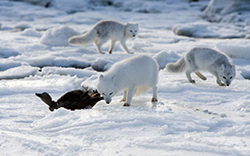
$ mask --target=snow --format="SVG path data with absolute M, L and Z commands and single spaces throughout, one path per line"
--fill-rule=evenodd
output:
M 204 10 L 201 15 L 205 19 L 211 22 L 220 22 L 219 24 L 209 23 L 202 20 L 194 22 L 195 21 L 176 24 L 173 28 L 174 33 L 178 35 L 182 35 L 191 37 L 208 38 L 206 37 L 219 38 L 249 38 L 250 32 L 248 28 L 250 22 L 248 17 L 250 12 L 250 0 L 211 0 Z M 225 25 L 225 23 L 233 23 L 235 24 Z
M 222 51 L 231 57 L 235 58 L 248 59 L 249 61 L 250 57 L 250 41 L 248 40 L 237 40 L 231 39 L 233 40 L 225 40 L 220 42 L 216 44 L 216 48 L 221 51 Z
M 46 31 L 41 38 L 41 43 L 52 46 L 65 46 L 69 45 L 68 43 L 68 39 L 73 36 L 80 35 L 80 33 L 74 30 L 73 29 L 66 26 L 59 26 L 61 27 L 52 28 Z
M 243 29 L 236 26 L 231 26 L 233 25 L 227 26 L 226 26 L 222 24 L 215 24 L 207 22 L 202 21 L 198 21 L 198 22 L 187 23 L 183 24 L 177 24 L 173 26 L 173 30 L 175 34 L 180 35 L 191 37 L 206 38 L 242 38 L 246 37 L 246 31 Z
M 151 1 L 116 0 L 98 2 L 93 0 L 72 2 L 64 0 L 53 0 L 48 8 L 43 7 L 48 0 L 41 1 L 33 0 L 27 0 L 40 5 L 33 5 L 28 3 L 13 1 L 0 1 L 0 120 L 0 147 L 1 155 L 46 155 L 50 156 L 61 155 L 99 155 L 164 156 L 182 155 L 247 156 L 250 152 L 250 80 L 250 41 L 245 38 L 249 31 L 249 23 L 240 21 L 233 23 L 210 23 L 201 18 L 205 6 L 209 4 L 209 0 L 201 0 L 197 2 L 190 2 L 186 0 Z M 71 111 L 62 108 L 53 112 L 49 111 L 48 106 L 35 96 L 36 93 L 48 92 L 55 101 L 68 91 L 76 89 L 81 89 L 86 86 L 95 88 L 99 76 L 103 71 L 107 70 L 116 62 L 138 54 L 146 54 L 155 58 L 160 66 L 158 89 L 158 103 L 150 103 L 152 93 L 150 89 L 148 93 L 133 98 L 131 107 L 123 107 L 121 101 L 122 93 L 114 97 L 111 104 L 107 105 L 104 101 L 100 101 L 92 109 Z M 218 86 L 215 79 L 211 74 L 201 71 L 208 79 L 204 82 L 194 75 L 197 84 L 189 83 L 184 73 L 176 74 L 168 73 L 164 68 L 167 63 L 176 61 L 187 51 L 194 47 L 206 47 L 215 49 L 228 55 L 232 63 L 236 65 L 237 76 L 229 87 Z M 111 19 L 123 22 L 134 22 L 139 23 L 140 30 L 138 38 L 127 40 L 128 49 L 134 52 L 132 55 L 125 53 L 117 43 L 112 54 L 108 54 L 108 44 L 103 45 L 103 50 L 107 53 L 102 55 L 97 53 L 93 44 L 85 46 L 74 46 L 68 45 L 67 40 L 70 36 L 80 34 L 91 28 L 98 20 Z M 191 31 L 193 37 L 175 35 L 174 29 Z M 247 17 L 244 11 L 241 17 Z M 238 39 L 229 39 L 236 36 Z

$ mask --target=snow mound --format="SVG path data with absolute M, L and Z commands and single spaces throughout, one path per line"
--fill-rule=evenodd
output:
M 16 56 L 20 54 L 15 50 L 10 48 L 0 47 L 0 58 L 7 58 L 11 56 Z
M 210 21 L 215 22 L 215 21 L 218 22 L 222 21 L 223 22 L 241 22 L 243 23 L 248 18 L 244 18 L 244 14 L 249 14 L 250 10 L 250 1 L 248 0 L 211 0 L 207 7 L 206 8 L 203 12 L 202 16 Z
M 74 3 L 70 2 L 72 1 L 64 0 L 54 0 L 54 2 L 52 4 L 55 8 L 66 11 L 66 12 L 70 13 L 75 12 L 84 11 L 88 8 L 85 7 L 88 6 L 89 0 L 81 1 L 83 0 L 74 0 Z
M 94 70 L 99 71 L 105 71 L 109 69 L 112 65 L 113 64 L 109 61 L 102 59 L 98 59 L 98 60 L 92 63 L 91 66 Z
M 220 42 L 216 44 L 216 48 L 220 51 L 224 52 L 225 53 L 229 56 L 235 58 L 245 59 L 249 59 L 250 61 L 250 41 L 248 40 L 238 40 L 234 39 L 236 40 L 225 40 Z
M 46 6 L 48 4 L 52 1 L 54 0 L 18 0 L 20 1 L 27 2 L 25 3 L 30 3 L 36 5 Z
M 177 35 L 187 36 L 190 37 L 209 38 L 243 38 L 247 35 L 246 34 L 244 29 L 236 28 L 236 26 L 230 25 L 223 25 L 205 22 L 195 22 L 193 23 L 177 24 L 173 26 L 172 31 Z
M 176 61 L 179 57 L 175 52 L 170 50 L 171 51 L 162 51 L 155 55 L 154 57 L 158 63 L 160 68 L 160 69 L 164 69 L 167 63 Z
M 19 23 L 21 24 L 17 24 L 14 28 L 17 30 L 23 31 L 24 30 L 28 28 L 32 28 L 31 27 L 29 24 L 25 23 Z
M 0 72 L 0 79 L 17 79 L 27 77 L 31 75 L 33 75 L 37 74 L 37 73 L 39 69 L 38 67 L 24 66 L 20 66 L 18 67 L 12 68 L 2 72 Z M 21 71 L 23 72 L 20 72 Z
M 61 27 L 57 27 L 50 29 L 48 29 L 42 36 L 40 42 L 47 45 L 52 46 L 68 46 L 68 39 L 73 36 L 76 35 L 80 35 L 80 33 L 67 26 L 59 26 Z
M 27 28 L 29 29 L 25 29 L 22 33 L 21 31 L 21 35 L 26 36 L 35 37 L 39 37 L 39 38 L 43 35 L 41 33 L 37 31 L 32 28 Z
M 1 60 L 0 63 L 0 71 L 2 71 L 12 68 L 17 67 L 22 65 L 22 63 L 18 61 L 7 60 L 5 59 L 6 60 Z
M 44 67 L 44 69 L 43 67 L 40 75 L 52 75 L 56 74 L 60 75 L 64 75 L 77 76 L 79 78 L 92 76 L 92 75 L 96 73 L 92 71 L 90 71 L 84 70 L 84 71 L 81 69 L 70 68 L 54 67 Z
M 63 57 L 59 57 L 53 58 L 53 56 L 49 55 L 45 55 L 45 56 L 33 58 L 26 61 L 31 65 L 40 67 L 51 66 L 67 67 L 84 68 L 89 67 L 90 65 L 90 63 L 81 59 L 79 59 L 68 57 L 67 58 Z

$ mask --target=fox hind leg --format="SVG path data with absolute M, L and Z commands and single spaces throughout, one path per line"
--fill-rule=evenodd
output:
M 198 71 L 194 73 L 200 78 L 205 81 L 206 80 L 208 79 Z
M 128 92 L 126 88 L 124 91 L 123 98 L 119 101 L 123 102 L 124 101 L 125 102 L 127 98 L 127 94 Z
M 157 102 L 158 101 L 157 98 L 157 86 L 155 86 L 152 88 L 153 92 L 153 96 L 151 101 L 153 102 Z
M 94 44 L 95 44 L 97 51 L 102 54 L 106 54 L 105 53 L 101 51 L 101 47 L 105 42 L 106 41 L 102 39 L 98 39 L 96 40 L 95 40 Z
M 109 54 L 112 54 L 112 51 L 116 41 L 115 40 L 111 40 L 109 51 Z

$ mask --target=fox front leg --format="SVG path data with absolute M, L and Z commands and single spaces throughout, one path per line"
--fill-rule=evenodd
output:
M 210 72 L 216 77 L 216 81 L 219 86 L 227 86 L 223 83 L 222 83 L 218 75 L 218 73 L 214 72 Z
M 123 106 L 130 106 L 130 104 L 132 100 L 133 95 L 135 90 L 135 87 L 130 87 L 127 92 L 127 97 L 125 102 Z
M 191 76 L 192 71 L 188 70 L 186 72 L 186 76 L 190 83 L 195 83 L 195 80 L 192 79 Z
M 133 54 L 133 52 L 130 52 L 127 47 L 125 43 L 125 41 L 120 41 L 121 44 L 124 50 L 129 54 Z
M 216 81 L 219 86 L 227 86 L 223 83 L 221 83 L 221 81 L 217 76 Z

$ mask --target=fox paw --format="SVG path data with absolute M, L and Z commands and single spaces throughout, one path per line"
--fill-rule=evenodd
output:
M 135 54 L 132 52 L 126 52 L 129 54 Z
M 218 83 L 219 86 L 226 86 L 226 85 L 222 83 Z
M 152 98 L 151 102 L 157 102 L 158 100 L 156 98 Z
M 188 82 L 192 83 L 195 83 L 195 80 L 191 80 Z
M 124 103 L 123 107 L 124 106 L 126 106 L 127 107 L 131 105 L 128 103 Z
M 101 54 L 105 54 L 105 52 L 100 51 L 99 53 Z

